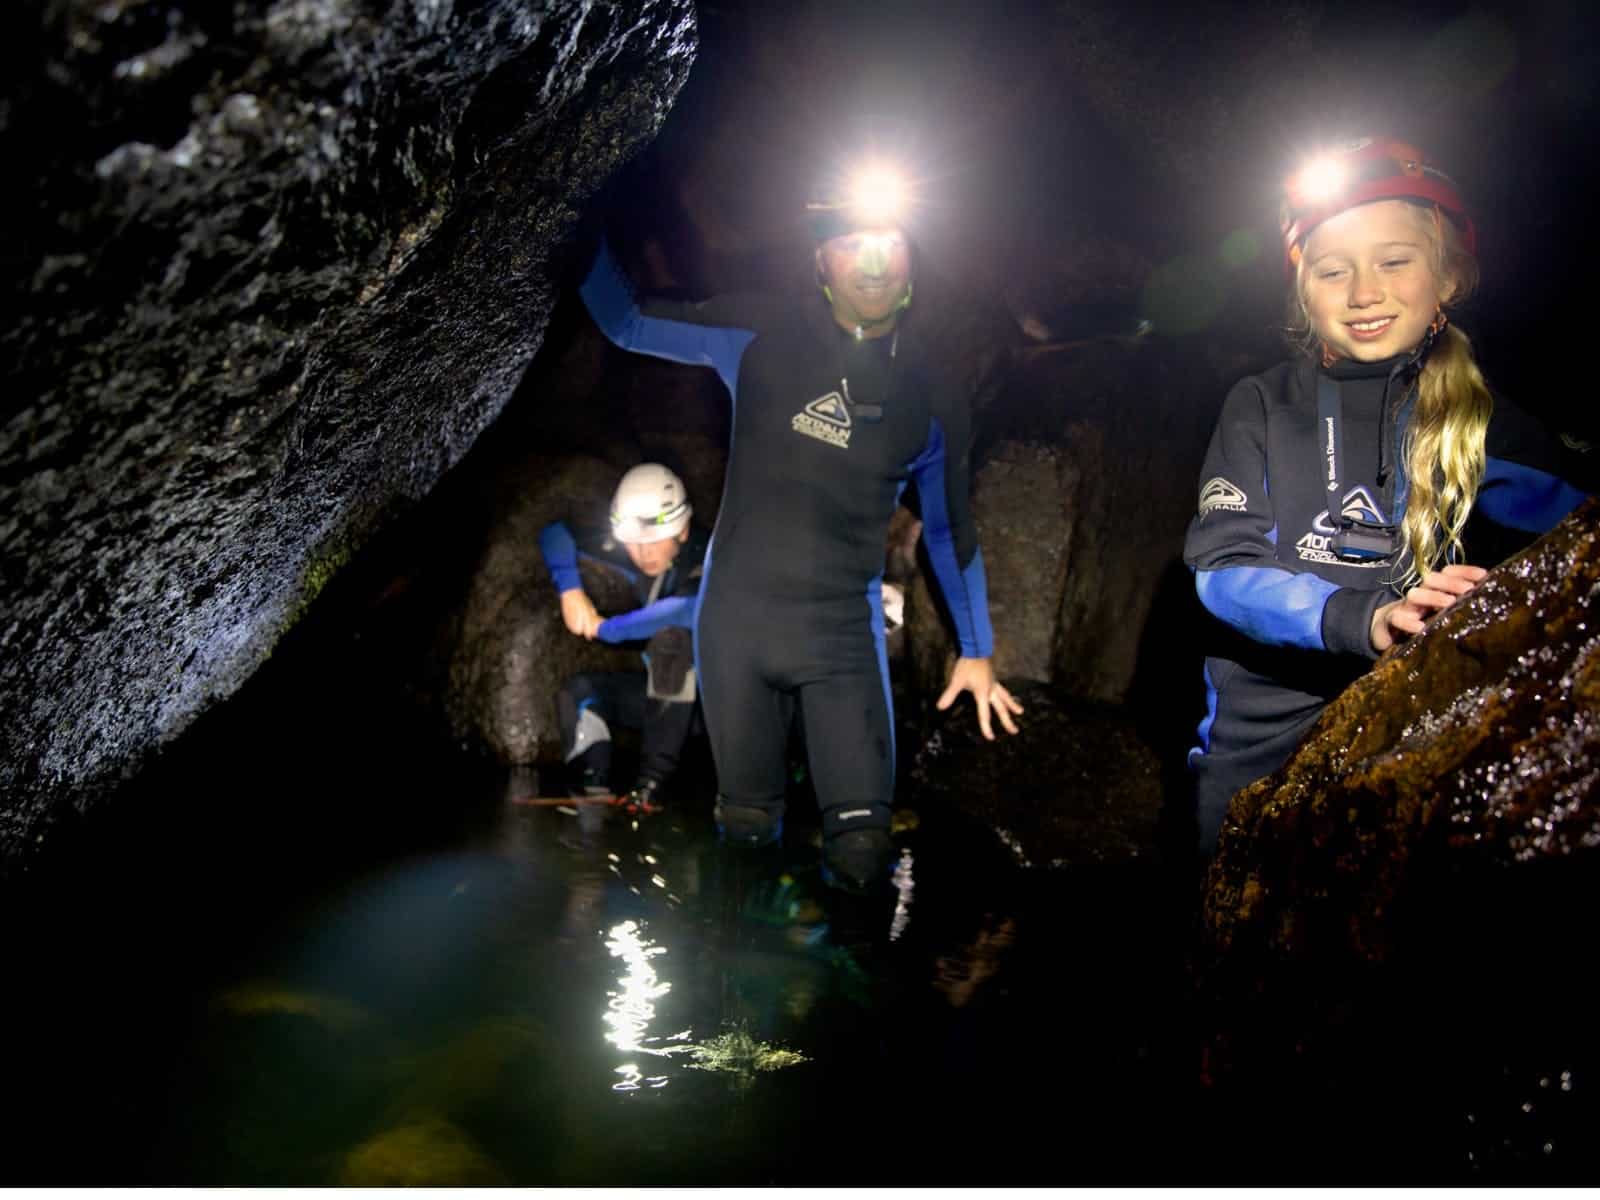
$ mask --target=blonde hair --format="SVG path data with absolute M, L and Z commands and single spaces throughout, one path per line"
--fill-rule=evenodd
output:
M 1415 408 L 1408 425 L 1402 453 L 1410 490 L 1401 523 L 1401 552 L 1396 564 L 1405 571 L 1395 582 L 1402 588 L 1414 585 L 1427 573 L 1465 556 L 1462 535 L 1484 474 L 1486 433 L 1493 407 L 1492 395 L 1475 360 L 1470 339 L 1451 323 L 1438 336 L 1417 379 Z M 1463 302 L 1478 283 L 1478 266 L 1453 222 L 1435 208 L 1406 204 L 1415 213 L 1429 249 L 1430 268 L 1440 285 L 1441 309 Z M 1319 357 L 1323 347 L 1312 329 L 1304 291 L 1304 258 L 1298 261 L 1290 303 L 1289 335 L 1300 349 Z

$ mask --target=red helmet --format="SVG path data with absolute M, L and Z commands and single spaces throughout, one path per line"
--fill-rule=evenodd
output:
M 1345 144 L 1309 162 L 1285 181 L 1280 220 L 1288 269 L 1292 272 L 1299 259 L 1302 243 L 1316 225 L 1354 206 L 1382 199 L 1407 199 L 1434 205 L 1458 224 L 1468 252 L 1476 254 L 1476 231 L 1455 183 L 1413 146 L 1385 138 L 1364 138 Z

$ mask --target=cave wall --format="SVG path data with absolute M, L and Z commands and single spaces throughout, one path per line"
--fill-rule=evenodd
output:
M 0 144 L 15 179 L 0 337 L 7 387 L 0 433 L 0 695 L 4 696 L 0 862 L 18 867 L 57 814 L 83 809 L 249 676 L 337 570 L 377 527 L 424 495 L 505 405 L 534 355 L 570 265 L 564 257 L 580 204 L 655 132 L 687 76 L 697 41 L 688 1 L 328 0 L 35 3 L 7 5 Z

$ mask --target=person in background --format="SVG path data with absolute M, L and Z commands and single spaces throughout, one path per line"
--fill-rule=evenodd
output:
M 690 633 L 701 580 L 706 537 L 691 525 L 692 509 L 680 477 L 663 465 L 647 462 L 629 470 L 619 482 L 611 503 L 609 528 L 573 531 L 559 520 L 543 528 L 539 547 L 559 594 L 563 621 L 573 635 L 614 644 L 637 643 L 643 652 L 645 670 L 582 673 L 564 682 L 556 698 L 565 760 L 575 773 L 573 792 L 592 797 L 611 796 L 612 725 L 641 730 L 641 758 L 637 783 L 622 801 L 644 813 L 660 807 L 663 788 L 674 773 L 694 722 L 696 689 Z M 602 618 L 583 587 L 578 564 L 583 558 L 619 576 L 631 590 L 638 606 L 622 613 Z
M 620 348 L 715 369 L 733 398 L 734 412 L 727 478 L 695 629 L 705 715 L 718 777 L 717 823 L 726 842 L 747 846 L 769 845 L 781 838 L 786 776 L 785 748 L 794 708 L 801 709 L 810 770 L 822 817 L 824 878 L 849 892 L 886 888 L 893 851 L 889 832 L 894 789 L 894 738 L 881 591 L 887 525 L 908 482 L 918 489 L 927 548 L 959 640 L 960 654 L 938 706 L 947 709 L 961 692 L 971 692 L 986 739 L 995 719 L 1010 733 L 1021 708 L 994 676 L 985 576 L 968 501 L 970 425 L 969 401 L 950 365 L 906 317 L 912 301 L 913 251 L 902 222 L 905 189 L 892 172 L 875 167 L 851 183 L 828 181 L 808 203 L 818 293 L 809 298 L 731 294 L 698 304 L 640 299 L 604 245 L 579 291 L 601 331 Z
M 1233 793 L 1281 766 L 1327 703 L 1388 647 L 1423 630 L 1426 621 L 1470 592 L 1499 558 L 1552 527 L 1584 498 L 1558 475 L 1561 450 L 1538 422 L 1492 393 L 1474 359 L 1471 341 L 1448 317 L 1476 285 L 1475 230 L 1454 182 L 1411 145 L 1365 137 L 1311 163 L 1286 183 L 1280 217 L 1290 288 L 1290 323 L 1300 351 L 1292 360 L 1238 383 L 1228 395 L 1209 447 L 1184 551 L 1202 604 L 1219 619 L 1204 667 L 1209 702 L 1190 761 L 1196 774 L 1201 849 L 1212 852 Z

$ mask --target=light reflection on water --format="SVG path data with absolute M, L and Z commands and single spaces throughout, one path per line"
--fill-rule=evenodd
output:
M 897 897 L 889 934 L 890 941 L 898 941 L 904 934 L 909 924 L 915 884 L 913 876 L 913 855 L 909 849 L 904 849 L 895 867 L 892 880 Z
M 654 944 L 644 936 L 643 922 L 627 919 L 609 930 L 606 946 L 612 956 L 621 959 L 626 969 L 617 982 L 617 989 L 609 992 L 607 1010 L 603 1019 L 609 1031 L 604 1038 L 626 1054 L 641 1054 L 665 1057 L 690 1049 L 687 1045 L 666 1046 L 656 1045 L 664 1039 L 648 1035 L 649 1026 L 656 1014 L 656 1002 L 671 990 L 671 983 L 660 976 L 650 960 L 668 952 L 666 947 Z M 665 1075 L 645 1076 L 632 1061 L 615 1068 L 622 1081 L 610 1085 L 617 1091 L 636 1091 L 643 1087 L 663 1088 L 669 1080 Z M 667 1040 L 686 1039 L 689 1031 L 684 1031 Z

